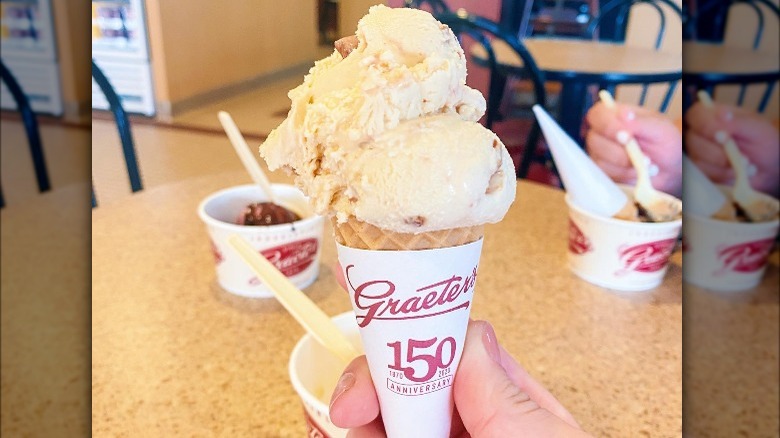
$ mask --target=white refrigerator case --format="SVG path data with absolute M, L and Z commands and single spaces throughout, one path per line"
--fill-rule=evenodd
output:
M 52 13 L 50 0 L 3 0 L 0 6 L 2 13 L 0 21 L 2 37 L 0 44 L 2 51 L 2 60 L 17 80 L 30 101 L 31 106 L 35 112 L 62 115 L 63 108 Z M 4 82 L 0 88 L 0 106 L 4 109 L 16 109 L 16 104 Z
M 111 83 L 119 96 L 126 111 L 151 116 L 155 114 L 155 108 L 153 86 L 147 39 L 145 18 L 142 0 L 93 0 L 92 35 L 92 57 Z M 92 85 L 92 107 L 98 109 L 109 109 L 108 101 L 93 78 Z

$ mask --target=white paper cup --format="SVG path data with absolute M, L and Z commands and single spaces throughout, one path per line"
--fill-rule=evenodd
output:
M 741 291 L 751 289 L 759 284 L 765 272 L 768 257 L 774 245 L 780 224 L 779 220 L 757 223 L 728 222 L 693 214 L 687 214 L 683 227 L 683 280 L 691 284 L 714 291 Z M 721 190 L 729 194 L 730 188 L 720 186 Z M 768 200 L 772 200 L 769 195 L 761 195 Z
M 387 438 L 423 437 L 432 438 L 449 438 L 453 408 L 452 386 L 461 356 L 473 298 L 482 244 L 481 239 L 468 244 L 446 248 L 411 251 L 391 251 L 354 249 L 337 244 L 339 259 L 358 324 L 372 379 L 378 396 Z
M 640 291 L 655 288 L 662 282 L 668 267 L 668 260 L 676 245 L 682 224 L 682 220 L 657 223 L 633 222 L 595 215 L 575 205 L 567 194 L 566 201 L 569 207 L 569 230 L 568 261 L 570 270 L 579 277 L 597 286 L 620 291 Z M 628 194 L 633 193 L 633 188 L 621 185 L 621 189 Z M 678 198 L 666 195 L 673 200 Z
M 319 271 L 319 258 L 321 250 L 324 218 L 313 214 L 306 197 L 295 187 L 283 184 L 273 184 L 274 192 L 281 202 L 299 215 L 302 219 L 292 223 L 269 226 L 248 226 L 235 224 L 237 217 L 250 204 L 269 200 L 257 185 L 236 186 L 219 191 L 209 196 L 199 204 L 198 214 L 206 225 L 215 259 L 217 279 L 221 287 L 236 295 L 257 298 L 272 297 L 273 295 L 232 248 L 227 241 L 229 235 L 236 234 L 245 239 L 291 280 L 301 290 L 316 281 Z
M 329 417 L 329 402 L 333 391 L 344 369 L 344 364 L 307 334 L 297 343 L 292 352 L 289 363 L 289 373 L 292 384 L 302 401 L 304 409 L 304 416 L 307 424 L 309 437 L 336 438 L 346 437 L 348 430 L 339 428 L 333 425 Z M 354 313 L 350 311 L 336 316 L 332 319 L 342 332 L 347 336 L 358 351 L 362 351 L 358 329 Z

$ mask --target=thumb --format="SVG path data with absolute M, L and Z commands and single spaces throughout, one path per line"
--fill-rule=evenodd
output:
M 454 399 L 465 428 L 473 438 L 505 436 L 564 437 L 588 437 L 581 431 L 565 409 L 512 359 L 501 351 L 492 328 L 486 321 L 470 322 L 462 358 L 454 382 Z M 568 416 L 567 422 L 557 415 Z

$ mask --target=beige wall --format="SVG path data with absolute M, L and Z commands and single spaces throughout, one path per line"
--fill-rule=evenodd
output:
M 311 64 L 316 57 L 316 0 L 299 0 L 284 2 L 265 0 L 234 0 L 224 1 L 202 0 L 187 0 L 185 8 L 182 2 L 160 0 L 146 0 L 147 14 L 156 99 L 163 115 L 172 108 L 176 110 L 209 96 L 215 96 L 241 84 L 260 79 L 264 76 L 297 66 Z
M 341 0 L 339 3 L 339 32 L 340 36 L 344 36 L 354 34 L 357 28 L 357 23 L 363 16 L 367 14 L 369 8 L 376 4 L 385 4 L 385 2 L 378 0 Z
M 64 110 L 64 117 L 69 120 L 76 121 L 89 117 L 91 106 L 91 65 L 90 34 L 86 30 L 90 28 L 90 15 L 84 11 L 89 11 L 91 0 L 54 0 L 52 4 L 56 37 L 57 53 L 60 72 L 61 88 Z
M 659 15 L 652 7 L 645 5 L 637 5 L 632 10 L 626 36 L 626 44 L 642 47 L 654 47 L 660 23 Z M 670 8 L 663 7 L 666 19 L 666 28 L 661 50 L 670 53 L 679 54 L 682 60 L 682 27 L 680 19 Z M 668 84 L 650 86 L 645 106 L 652 109 L 658 109 L 668 90 Z M 678 82 L 672 99 L 666 112 L 669 117 L 676 119 L 682 117 L 682 88 Z M 641 87 L 635 86 L 618 87 L 617 100 L 637 104 L 641 93 Z M 682 0 L 675 0 L 676 5 L 681 6 Z

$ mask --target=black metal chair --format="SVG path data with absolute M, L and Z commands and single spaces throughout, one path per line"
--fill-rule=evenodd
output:
M 432 14 L 440 14 L 450 12 L 451 10 L 447 4 L 442 0 L 404 0 L 404 6 L 408 8 L 425 9 L 425 5 L 429 9 Z
M 764 35 L 764 27 L 766 20 L 765 11 L 772 13 L 776 21 L 780 22 L 780 8 L 769 0 L 711 0 L 696 5 L 696 10 L 688 22 L 688 29 L 686 33 L 690 39 L 698 40 L 703 29 L 706 35 L 703 40 L 709 42 L 722 42 L 726 25 L 731 9 L 737 5 L 745 5 L 755 12 L 757 20 L 757 25 L 753 37 L 752 50 L 758 50 Z M 770 100 L 778 79 L 778 72 L 766 72 L 731 74 L 719 72 L 709 72 L 684 75 L 687 90 L 684 96 L 684 109 L 690 106 L 694 99 L 693 97 L 698 90 L 706 90 L 710 95 L 714 95 L 715 87 L 721 85 L 738 85 L 740 89 L 737 101 L 737 106 L 743 106 L 748 86 L 767 84 L 757 108 L 758 112 L 764 112 Z M 706 19 L 706 29 L 701 28 Z
M 617 42 L 624 42 L 628 25 L 628 20 L 633 7 L 641 4 L 648 5 L 656 11 L 660 20 L 654 46 L 655 50 L 659 50 L 663 42 L 667 23 L 666 15 L 661 5 L 665 5 L 679 17 L 683 29 L 687 28 L 686 18 L 681 8 L 671 0 L 611 0 L 600 9 L 599 14 L 592 19 L 587 28 L 589 38 Z M 665 112 L 674 93 L 678 80 L 669 81 L 669 87 L 659 108 L 660 112 Z M 649 84 L 645 83 L 642 88 L 639 105 L 645 105 Z M 614 95 L 618 82 L 600 84 Z M 606 34 L 596 34 L 607 21 L 610 25 L 610 32 Z
M 701 39 L 722 42 L 729 14 L 733 6 L 742 4 L 747 6 L 755 12 L 758 22 L 753 40 L 753 49 L 757 50 L 763 38 L 765 19 L 763 7 L 774 14 L 776 18 L 780 17 L 780 8 L 769 0 L 711 0 L 709 1 L 697 2 L 695 11 L 688 21 L 687 35 L 694 40 Z M 708 31 L 702 28 L 706 19 L 708 29 L 717 29 L 718 32 Z
M 143 187 L 139 170 L 129 121 L 120 99 L 110 82 L 103 72 L 92 59 L 92 77 L 98 85 L 108 101 L 116 123 L 121 141 L 132 192 L 137 192 L 143 189 Z M 92 194 L 92 206 L 96 208 L 97 204 L 93 187 Z
M 29 100 L 16 79 L 4 63 L 0 62 L 1 76 L 2 80 L 6 85 L 13 97 L 22 118 L 28 140 L 38 187 L 41 193 L 50 190 L 51 187 L 44 156 L 37 119 L 31 107 Z M 4 207 L 4 199 L 1 186 L 0 187 L 0 208 Z
M 474 57 L 475 61 L 480 65 L 489 69 L 490 73 L 490 79 L 487 103 L 488 108 L 486 120 L 486 127 L 491 128 L 495 120 L 503 93 L 506 77 L 521 73 L 533 83 L 535 101 L 543 106 L 546 99 L 544 84 L 544 75 L 539 68 L 528 50 L 516 36 L 514 32 L 502 28 L 499 24 L 485 18 L 459 11 L 458 13 L 444 13 L 434 15 L 438 20 L 447 25 L 460 37 L 467 35 L 484 50 L 485 55 L 480 62 L 480 57 Z M 517 179 L 526 177 L 535 153 L 539 138 L 540 130 L 534 117 L 533 124 L 526 141 L 516 173 Z M 523 69 L 503 65 L 498 62 L 494 48 L 494 41 L 501 41 L 513 50 L 523 63 Z

